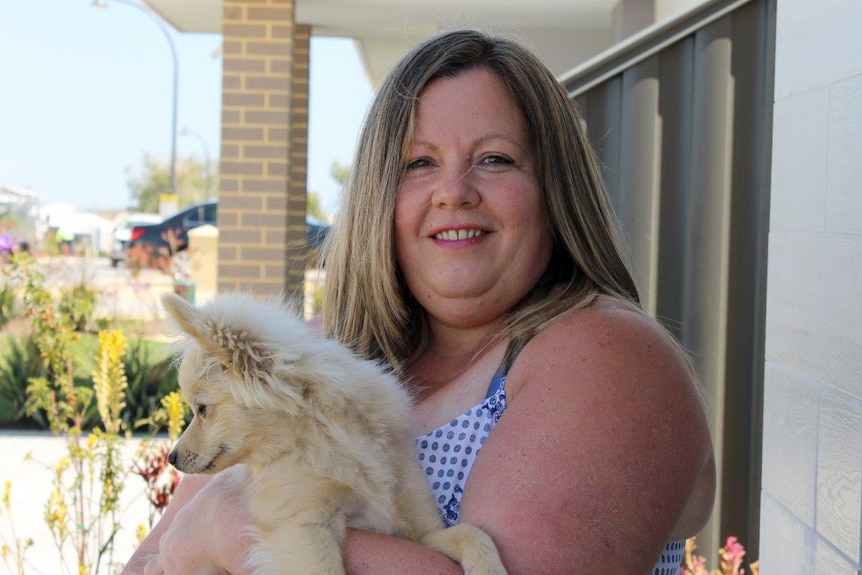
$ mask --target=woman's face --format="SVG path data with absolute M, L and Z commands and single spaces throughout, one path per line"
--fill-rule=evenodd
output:
M 435 322 L 461 327 L 479 327 L 497 321 L 537 283 L 551 258 L 552 244 L 526 121 L 505 84 L 489 69 L 478 68 L 465 71 L 453 78 L 437 78 L 424 89 L 417 104 L 414 140 L 409 143 L 405 172 L 399 187 L 395 212 L 395 253 L 410 291 Z

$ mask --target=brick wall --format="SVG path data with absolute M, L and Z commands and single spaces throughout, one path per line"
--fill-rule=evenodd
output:
M 260 294 L 284 294 L 301 293 L 304 267 L 303 254 L 305 235 L 309 44 L 309 28 L 294 23 L 293 3 L 289 0 L 225 0 L 223 30 L 224 45 L 221 160 L 219 214 L 219 291 L 250 291 Z

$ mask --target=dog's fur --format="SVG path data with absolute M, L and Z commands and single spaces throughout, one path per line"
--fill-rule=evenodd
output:
M 161 302 L 184 336 L 180 341 L 179 384 L 195 415 L 169 457 L 181 472 L 213 474 L 228 469 L 240 487 L 248 493 L 256 540 L 248 559 L 256 574 L 331 575 L 344 573 L 341 550 L 347 527 L 351 526 L 404 537 L 430 546 L 459 562 L 471 575 L 502 575 L 506 574 L 491 538 L 477 528 L 465 523 L 445 530 L 428 485 L 415 458 L 414 442 L 407 428 L 412 399 L 395 377 L 374 363 L 358 359 L 341 345 L 313 334 L 302 321 L 277 302 L 258 301 L 247 295 L 224 295 L 197 309 L 174 294 L 166 294 Z

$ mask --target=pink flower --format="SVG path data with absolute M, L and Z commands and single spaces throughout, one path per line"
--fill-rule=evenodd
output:
M 736 537 L 731 536 L 727 538 L 726 545 L 719 550 L 720 560 L 720 571 L 722 575 L 744 575 L 744 570 L 739 569 L 746 553 L 744 548 L 738 541 Z

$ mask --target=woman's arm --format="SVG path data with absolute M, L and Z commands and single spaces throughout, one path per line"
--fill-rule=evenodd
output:
M 120 575 L 160 575 L 164 573 L 181 573 L 185 575 L 219 575 L 228 573 L 242 575 L 249 545 L 251 540 L 245 533 L 245 527 L 249 522 L 243 499 L 237 496 L 233 483 L 225 473 L 216 476 L 200 475 L 188 475 L 183 477 L 163 516 L 132 556 Z
M 485 528 L 497 543 L 511 575 L 586 572 L 649 573 L 668 541 L 693 535 L 708 519 L 715 487 L 711 441 L 700 395 L 683 355 L 659 326 L 636 312 L 601 302 L 573 313 L 548 327 L 529 343 L 512 368 L 507 385 L 509 407 L 489 437 L 465 485 L 461 519 Z M 703 500 L 695 506 L 690 501 L 695 493 Z M 677 529 L 684 523 L 688 532 Z

